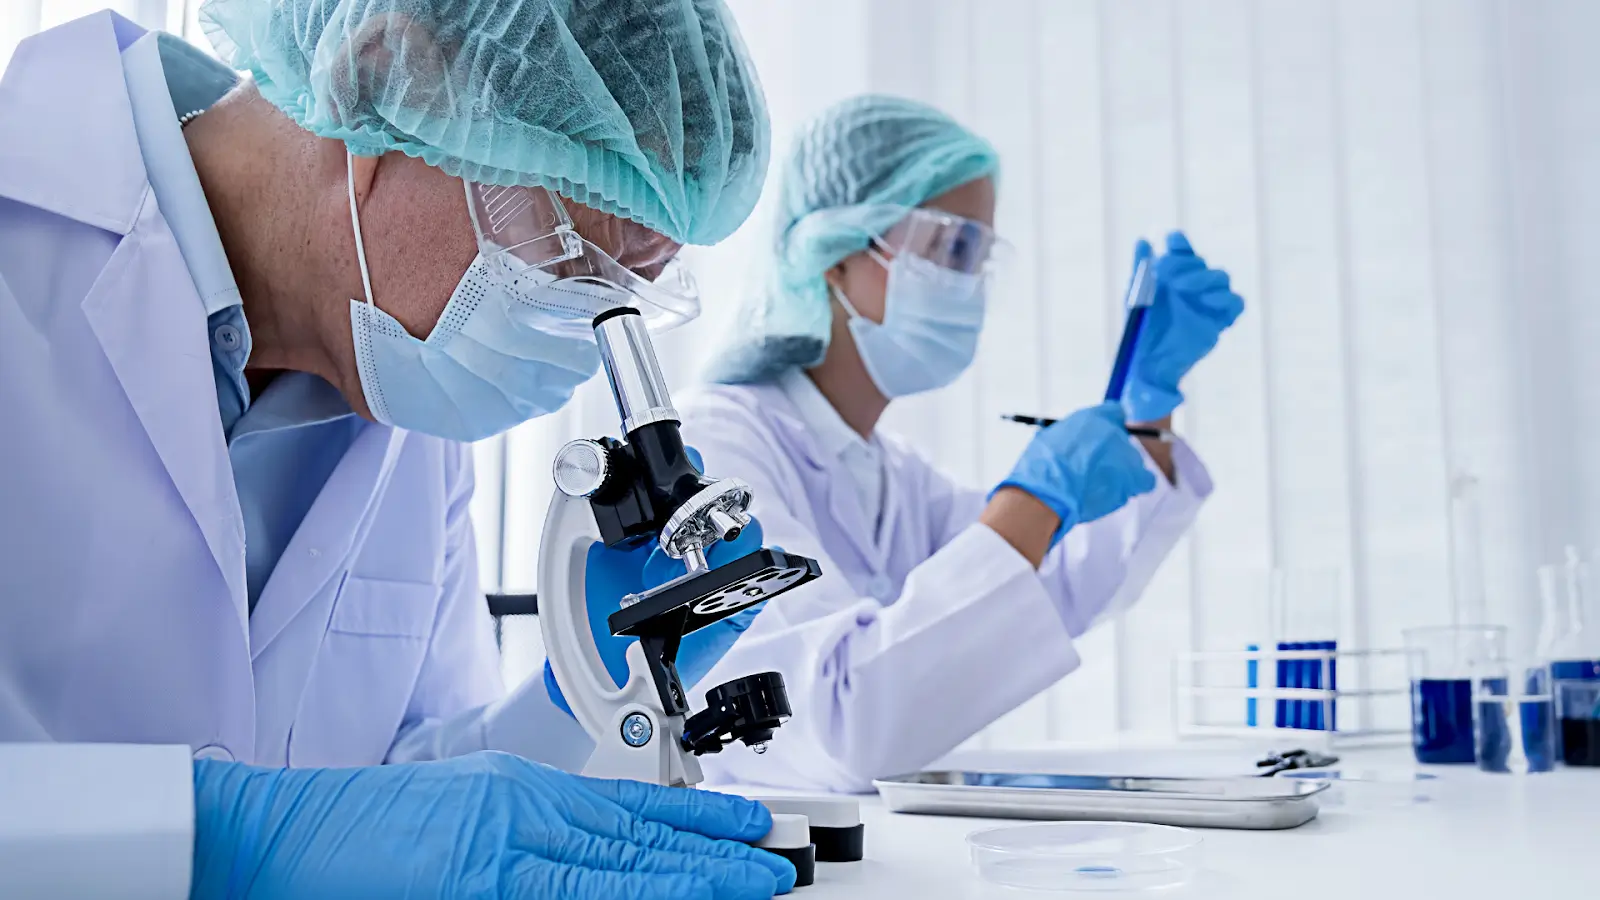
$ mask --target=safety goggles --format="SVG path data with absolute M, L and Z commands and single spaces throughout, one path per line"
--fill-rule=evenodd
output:
M 947 269 L 967 274 L 987 274 L 1009 254 L 1010 245 L 997 236 L 993 228 L 980 222 L 931 208 L 876 205 L 862 212 L 870 221 L 893 222 L 872 238 L 874 245 L 891 256 L 907 253 L 919 256 Z
M 578 234 L 559 195 L 544 187 L 512 187 L 466 182 L 466 195 L 481 254 L 495 279 L 513 320 L 554 333 L 587 332 L 595 315 L 623 306 L 639 309 L 651 331 L 664 331 L 695 319 L 700 309 L 698 289 L 687 267 L 674 258 L 649 279 L 619 263 L 610 253 Z M 623 239 L 636 230 L 641 240 L 659 239 L 651 231 L 633 221 L 618 221 Z

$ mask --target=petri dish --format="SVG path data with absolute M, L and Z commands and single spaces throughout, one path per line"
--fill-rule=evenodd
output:
M 1357 811 L 1403 807 L 1428 802 L 1431 798 L 1436 775 L 1409 769 L 1358 769 L 1292 770 L 1279 773 L 1277 777 L 1303 781 L 1326 782 L 1331 786 L 1319 796 L 1319 807 L 1329 810 Z
M 989 882 L 1010 887 L 1048 891 L 1140 891 L 1172 888 L 1188 883 L 1196 873 L 1201 837 L 1188 829 L 1161 825 L 1119 822 L 1050 822 L 985 829 L 968 835 L 967 842 L 980 877 Z

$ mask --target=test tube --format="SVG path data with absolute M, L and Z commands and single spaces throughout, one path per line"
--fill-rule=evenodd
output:
M 1282 651 L 1336 651 L 1340 607 L 1342 578 L 1337 568 L 1275 568 L 1269 573 L 1269 627 L 1276 649 Z M 1328 661 L 1318 658 L 1277 659 L 1275 667 L 1275 687 L 1331 690 L 1335 687 Z M 1315 700 L 1279 700 L 1274 703 L 1274 723 L 1275 727 L 1311 730 L 1330 730 L 1335 718 L 1331 703 Z

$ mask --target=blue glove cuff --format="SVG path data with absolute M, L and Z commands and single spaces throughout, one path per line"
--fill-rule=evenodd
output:
M 572 718 L 576 718 L 564 697 L 548 660 L 544 663 L 543 677 L 547 693 L 555 706 Z
M 1177 387 L 1169 388 L 1157 387 L 1143 381 L 1133 379 L 1124 393 L 1123 404 L 1129 422 L 1151 422 L 1165 418 L 1173 413 L 1184 401 L 1184 395 Z
M 1011 487 L 1029 494 L 1060 517 L 1060 525 L 1051 538 L 1047 551 L 1053 550 L 1071 528 L 1078 524 L 1078 512 L 1070 501 L 1042 496 L 1036 489 L 1008 478 L 996 486 L 987 497 L 990 501 L 1001 488 Z

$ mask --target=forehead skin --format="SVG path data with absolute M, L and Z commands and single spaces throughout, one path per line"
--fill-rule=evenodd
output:
M 923 203 L 922 207 L 941 211 L 983 223 L 993 228 L 996 206 L 996 193 L 993 178 L 983 177 L 960 185 Z

